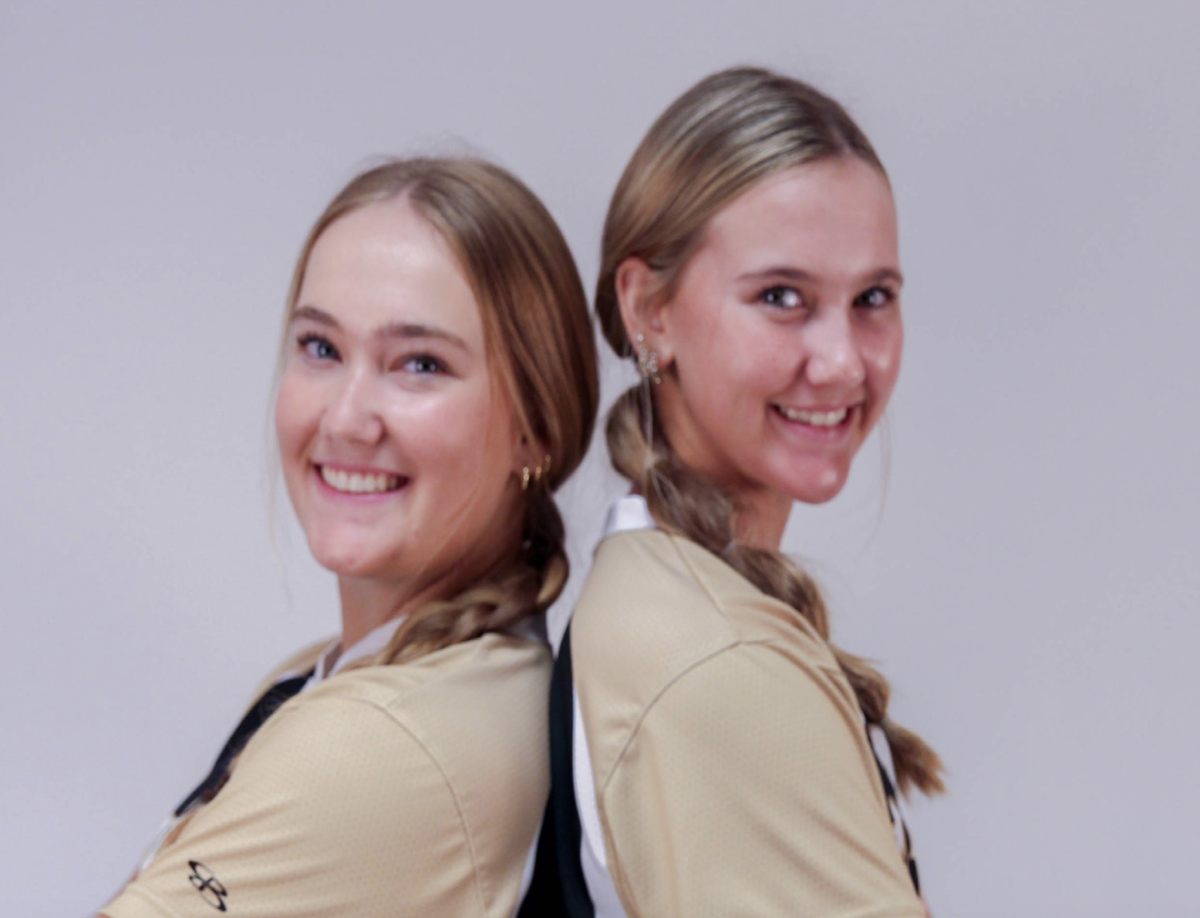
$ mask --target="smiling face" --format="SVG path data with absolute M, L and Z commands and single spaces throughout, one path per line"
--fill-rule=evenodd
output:
M 418 589 L 446 578 L 458 580 L 494 563 L 517 539 L 521 517 L 516 471 L 527 462 L 511 406 L 489 370 L 483 324 L 474 293 L 445 239 L 403 199 L 365 205 L 335 220 L 313 245 L 291 318 L 275 417 L 283 472 L 296 514 L 318 562 L 341 577 L 415 583 Z
M 902 347 L 896 217 L 890 189 L 882 174 L 856 157 L 842 157 L 786 169 L 759 182 L 719 212 L 708 225 L 700 247 L 684 267 L 673 297 L 625 324 L 633 335 L 644 329 L 647 346 L 657 349 L 659 366 L 670 367 L 655 390 L 656 406 L 668 439 L 683 463 L 717 482 L 746 509 L 784 515 L 794 499 L 816 504 L 833 498 L 843 487 L 854 455 L 881 416 L 896 382 Z

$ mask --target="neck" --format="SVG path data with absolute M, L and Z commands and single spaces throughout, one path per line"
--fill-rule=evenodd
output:
M 386 584 L 354 577 L 337 577 L 337 591 L 342 600 L 342 650 L 351 647 L 380 625 L 413 610 L 416 596 L 412 591 Z
M 738 541 L 753 547 L 773 551 L 779 550 L 793 502 L 789 496 L 777 492 L 757 491 L 752 493 L 742 493 L 734 496 L 736 509 L 733 524 L 734 536 Z
M 444 583 L 429 584 L 424 587 L 410 583 L 399 584 L 371 579 L 342 576 L 338 581 L 342 615 L 342 631 L 341 648 L 346 650 L 371 631 L 386 622 L 405 615 L 427 602 L 447 595 Z
M 400 580 L 339 576 L 338 581 L 342 615 L 342 649 L 349 648 L 368 633 L 386 622 L 411 613 L 427 603 L 452 598 L 470 585 L 480 582 L 513 557 L 520 543 L 515 534 L 503 530 L 497 543 L 506 549 L 498 552 L 494 546 L 489 550 L 466 551 L 460 560 L 431 576 L 417 576 Z
M 718 485 L 731 500 L 735 508 L 733 523 L 733 536 L 738 541 L 756 548 L 778 551 L 793 503 L 789 495 L 734 476 L 720 457 L 722 453 L 695 425 L 681 421 L 687 414 L 678 385 L 671 373 L 667 373 L 661 385 L 654 389 L 654 408 L 666 438 L 679 462 L 701 476 Z

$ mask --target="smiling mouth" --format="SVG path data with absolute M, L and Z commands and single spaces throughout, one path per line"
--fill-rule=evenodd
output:
M 383 473 L 348 472 L 329 468 L 325 466 L 318 466 L 318 471 L 322 480 L 331 488 L 342 493 L 359 494 L 376 494 L 399 490 L 409 480 L 399 476 Z
M 774 405 L 775 410 L 788 420 L 819 428 L 832 428 L 840 425 L 846 420 L 850 409 L 846 407 L 826 412 L 812 411 L 787 407 L 779 405 Z

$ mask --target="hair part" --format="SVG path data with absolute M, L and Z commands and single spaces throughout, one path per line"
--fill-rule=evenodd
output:
M 551 214 L 527 186 L 501 167 L 476 158 L 417 157 L 389 160 L 354 177 L 331 201 L 305 238 L 289 288 L 283 335 L 284 349 L 312 250 L 324 231 L 341 217 L 368 205 L 393 201 L 411 206 L 436 229 L 453 251 L 480 309 L 490 373 L 513 407 L 518 426 L 534 451 L 552 457 L 548 473 L 527 492 L 520 545 L 488 575 L 453 597 L 429 602 L 410 612 L 386 649 L 365 664 L 404 662 L 487 632 L 502 630 L 549 607 L 561 592 L 569 573 L 563 523 L 551 494 L 575 471 L 587 451 L 598 408 L 599 387 L 594 340 L 584 289 L 568 246 Z
M 600 272 L 595 303 L 601 330 L 618 356 L 634 356 L 617 301 L 616 274 L 621 264 L 631 257 L 642 261 L 654 272 L 657 294 L 669 298 L 714 216 L 761 180 L 786 169 L 837 157 L 857 157 L 887 176 L 870 142 L 839 103 L 805 83 L 761 69 L 737 67 L 704 78 L 672 103 L 652 126 L 628 164 L 614 192 L 603 230 Z M 663 530 L 692 540 L 723 559 L 760 590 L 797 610 L 829 645 L 867 720 L 882 727 L 890 742 L 901 792 L 914 786 L 929 795 L 943 790 L 941 759 L 919 736 L 889 720 L 887 713 L 890 690 L 887 680 L 867 661 L 831 644 L 828 610 L 817 584 L 797 563 L 779 551 L 760 549 L 735 540 L 736 506 L 718 485 L 682 464 L 654 416 L 652 388 L 645 379 L 619 397 L 609 413 L 605 435 L 614 466 L 646 499 L 652 516 Z

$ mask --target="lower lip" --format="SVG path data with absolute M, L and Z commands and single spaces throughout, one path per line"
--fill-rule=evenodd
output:
M 361 503 L 377 503 L 403 493 L 411 480 L 402 476 L 400 486 L 392 490 L 372 492 L 351 492 L 338 490 L 327 483 L 322 476 L 320 467 L 314 466 L 313 470 L 319 491 L 325 495 L 333 498 Z
M 802 437 L 811 442 L 830 443 L 838 443 L 846 438 L 857 415 L 859 410 L 857 406 L 848 409 L 846 415 L 841 422 L 833 426 L 817 426 L 793 420 L 785 416 L 778 410 L 772 407 L 770 412 L 789 432 Z

